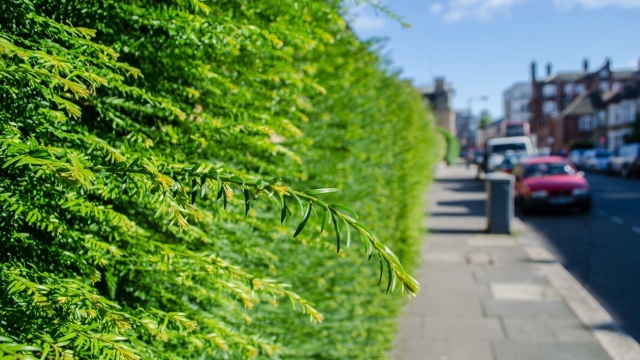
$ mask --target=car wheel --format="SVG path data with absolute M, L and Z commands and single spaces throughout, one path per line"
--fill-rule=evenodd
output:
M 591 211 L 592 205 L 590 200 L 589 202 L 581 206 L 580 209 L 581 213 L 589 213 Z
M 627 166 L 623 166 L 621 170 L 621 177 L 625 179 L 629 178 L 629 170 Z
M 612 176 L 614 175 L 614 172 L 611 165 L 610 164 L 607 168 L 607 175 Z

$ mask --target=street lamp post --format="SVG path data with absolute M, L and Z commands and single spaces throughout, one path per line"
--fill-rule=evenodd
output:
M 467 100 L 467 105 L 468 130 L 472 133 L 473 133 L 475 139 L 475 133 L 477 130 L 477 125 L 474 120 L 473 122 L 472 115 L 472 102 L 475 100 L 486 101 L 488 100 L 488 96 L 484 95 L 480 96 L 476 96 L 468 97 Z M 474 143 L 475 145 L 475 140 Z

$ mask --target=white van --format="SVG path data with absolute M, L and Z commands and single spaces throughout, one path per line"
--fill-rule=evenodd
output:
M 497 170 L 504 159 L 505 153 L 510 153 L 516 155 L 521 155 L 532 156 L 535 152 L 530 141 L 529 137 L 523 136 L 516 136 L 514 137 L 493 138 L 486 141 L 485 148 L 485 167 L 484 168 L 485 172 L 489 172 Z

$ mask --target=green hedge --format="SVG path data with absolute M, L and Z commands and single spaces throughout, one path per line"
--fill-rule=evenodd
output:
M 35 358 L 175 359 L 200 358 L 374 359 L 384 357 L 394 341 L 396 319 L 404 300 L 398 295 L 383 296 L 386 290 L 413 294 L 420 288 L 405 269 L 415 269 L 421 236 L 422 195 L 438 153 L 438 137 L 417 91 L 382 66 L 373 43 L 359 42 L 343 20 L 344 10 L 339 1 L 56 0 L 4 0 L 0 4 L 0 225 L 0 356 Z
M 442 135 L 445 139 L 446 143 L 446 151 L 443 160 L 450 166 L 456 164 L 460 156 L 460 144 L 457 138 L 444 128 L 438 128 L 438 130 Z

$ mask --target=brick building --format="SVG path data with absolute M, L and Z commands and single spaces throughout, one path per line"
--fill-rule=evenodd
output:
M 613 71 L 609 59 L 603 65 L 590 72 L 588 61 L 584 59 L 582 71 L 553 73 L 550 63 L 547 66 L 546 77 L 542 79 L 537 78 L 535 61 L 531 65 L 531 83 L 532 95 L 529 104 L 531 119 L 532 142 L 542 150 L 546 149 L 557 152 L 566 150 L 572 141 L 591 140 L 597 147 L 606 148 L 608 142 L 610 127 L 607 118 L 607 109 L 609 105 L 617 103 L 620 97 L 615 95 L 626 89 L 635 88 L 640 81 L 640 72 L 633 70 Z

